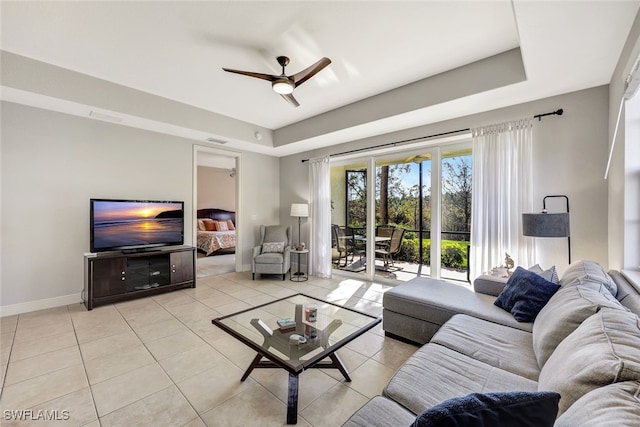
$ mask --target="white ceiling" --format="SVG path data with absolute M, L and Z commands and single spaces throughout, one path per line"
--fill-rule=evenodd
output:
M 315 1 L 272 1 L 60 2 L 2 2 L 0 49 L 274 130 L 425 78 L 520 46 L 527 81 L 479 94 L 445 105 L 430 105 L 368 125 L 355 126 L 325 141 L 317 137 L 319 146 L 457 117 L 608 83 L 639 7 L 640 1 L 496 1 Z M 280 54 L 292 58 L 286 73 L 296 73 L 326 55 L 334 62 L 294 92 L 301 106 L 295 109 L 272 91 L 268 82 L 221 71 L 225 67 L 276 74 L 280 71 L 275 58 Z M 271 154 L 284 155 L 309 149 L 310 145 L 292 143 L 287 147 L 272 147 Z

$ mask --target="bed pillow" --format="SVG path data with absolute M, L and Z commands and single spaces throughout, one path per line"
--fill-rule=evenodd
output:
M 227 221 L 216 221 L 217 225 L 217 231 L 228 231 Z
M 205 230 L 208 231 L 217 231 L 217 229 L 215 223 L 216 222 L 211 219 L 203 219 L 204 224 L 205 226 Z
M 413 423 L 411 427 L 433 427 L 472 426 L 476 427 L 493 426 L 552 427 L 555 421 L 558 409 L 559 394 L 552 392 L 526 392 L 516 391 L 512 392 L 489 393 L 485 394 L 473 393 L 463 397 L 450 399 L 422 412 Z
M 518 266 L 507 282 L 503 290 L 493 304 L 512 313 L 518 322 L 532 322 L 539 312 L 560 287 L 559 285 L 549 282 L 541 276 L 533 272 L 527 270 Z
M 284 250 L 284 242 L 271 242 L 269 243 L 263 243 L 262 248 L 262 253 L 282 253 Z
M 206 229 L 204 222 L 202 219 L 198 219 L 197 221 L 198 225 L 198 230 L 201 231 L 205 231 Z
M 234 224 L 232 220 L 226 220 L 227 226 L 229 231 L 230 230 L 235 230 L 235 228 Z

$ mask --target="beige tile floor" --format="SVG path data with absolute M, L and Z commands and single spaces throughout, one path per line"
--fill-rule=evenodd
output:
M 0 422 L 1 426 L 54 425 L 75 426 L 281 426 L 285 424 L 288 373 L 278 369 L 255 370 L 246 382 L 240 383 L 240 377 L 255 355 L 251 350 L 210 323 L 213 318 L 299 292 L 378 315 L 382 313 L 382 295 L 390 286 L 335 276 L 332 280 L 315 278 L 299 283 L 267 277 L 253 281 L 249 273 L 229 273 L 198 279 L 197 287 L 132 301 L 99 307 L 89 312 L 80 304 L 0 318 Z M 298 426 L 339 426 L 370 398 L 378 394 L 397 368 L 415 351 L 416 347 L 386 337 L 379 325 L 338 351 L 351 374 L 353 382 L 347 383 L 337 370 L 309 370 L 300 375 Z M 51 416 L 62 421 L 13 421 L 8 411 L 31 410 L 31 418 Z

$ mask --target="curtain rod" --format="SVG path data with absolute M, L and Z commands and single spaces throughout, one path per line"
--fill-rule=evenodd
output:
M 381 148 L 412 142 L 444 136 L 464 132 L 470 131 L 470 128 L 461 129 L 435 134 L 397 141 L 381 144 L 369 147 L 365 147 L 357 149 L 336 153 L 328 155 L 329 157 L 338 156 L 349 154 Z M 543 117 L 553 115 L 563 115 L 564 111 L 562 108 L 551 112 L 534 115 L 533 118 L 537 118 L 540 122 Z M 303 159 L 302 163 L 310 161 L 308 159 Z

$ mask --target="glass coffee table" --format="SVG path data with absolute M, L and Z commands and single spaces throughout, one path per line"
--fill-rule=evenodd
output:
M 302 294 L 291 296 L 212 320 L 213 324 L 224 330 L 257 352 L 255 357 L 240 380 L 244 381 L 255 368 L 282 368 L 289 372 L 287 412 L 287 424 L 297 424 L 298 378 L 300 373 L 309 368 L 337 368 L 347 381 L 351 381 L 348 371 L 336 352 L 337 350 L 380 323 L 382 318 L 377 317 Z

